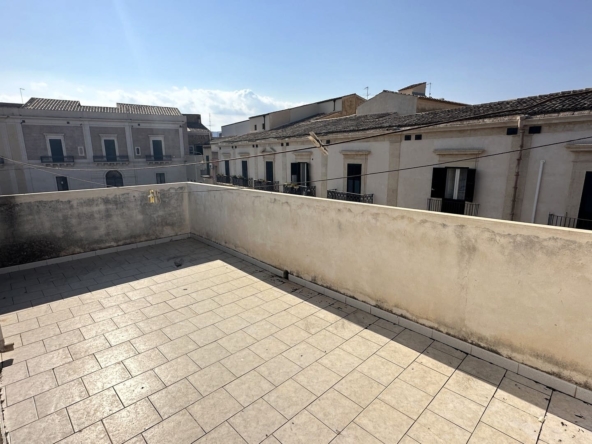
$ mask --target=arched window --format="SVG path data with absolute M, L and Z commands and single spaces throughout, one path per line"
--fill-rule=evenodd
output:
M 123 181 L 122 174 L 118 171 L 108 171 L 106 174 L 106 183 L 107 187 L 119 187 L 123 186 Z

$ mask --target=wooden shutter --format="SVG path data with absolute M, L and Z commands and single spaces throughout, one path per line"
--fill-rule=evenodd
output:
M 467 179 L 465 195 L 465 201 L 470 202 L 472 202 L 474 197 L 474 193 L 476 174 L 476 169 L 468 169 L 467 175 Z
M 445 193 L 447 168 L 433 168 L 433 172 L 431 190 L 431 198 L 444 198 Z
M 290 182 L 293 183 L 299 183 L 301 179 L 300 176 L 300 163 L 291 163 L 291 171 Z
M 303 178 L 302 176 L 301 180 L 306 182 L 302 185 L 304 185 L 308 186 L 311 180 L 310 175 L 309 163 L 303 163 L 303 169 L 304 167 L 303 174 Z

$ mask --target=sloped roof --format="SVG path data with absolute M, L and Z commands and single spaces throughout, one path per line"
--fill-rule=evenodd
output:
M 126 104 L 117 103 L 115 107 L 93 106 L 83 106 L 79 101 L 55 99 L 37 98 L 31 98 L 21 108 L 26 109 L 56 111 L 84 112 L 107 113 L 123 113 L 132 114 L 155 115 L 182 116 L 178 109 L 173 107 L 166 107 L 146 105 Z
M 423 84 L 427 84 L 427 82 L 418 82 L 420 83 L 413 84 L 403 88 L 399 89 L 399 91 L 410 89 L 414 88 Z
M 330 119 L 315 118 L 291 124 L 272 130 L 249 133 L 241 136 L 224 138 L 224 143 L 234 143 L 248 141 L 258 141 L 268 139 L 281 139 L 306 136 L 312 131 L 319 135 L 380 129 L 389 129 L 411 127 L 430 124 L 445 124 L 452 121 L 456 122 L 521 115 L 527 114 L 531 116 L 592 111 L 592 88 L 573 91 L 567 91 L 475 105 L 470 105 L 457 108 L 426 112 L 403 116 L 394 113 L 362 115 L 355 115 Z

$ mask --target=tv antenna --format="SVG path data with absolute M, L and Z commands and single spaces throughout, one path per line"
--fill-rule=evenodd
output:
M 19 88 L 21 97 L 21 101 L 23 105 L 24 103 L 22 92 L 22 91 L 26 90 L 23 88 Z
M 429 92 L 428 96 L 431 97 L 431 87 L 432 83 L 430 81 L 427 85 L 429 86 Z
M 369 95 L 369 87 L 365 87 L 364 89 L 366 90 L 366 99 L 368 99 Z

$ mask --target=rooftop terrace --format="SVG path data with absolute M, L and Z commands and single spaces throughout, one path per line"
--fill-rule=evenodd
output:
M 35 194 L 0 198 L 0 313 L 0 326 L 6 343 L 15 345 L 2 353 L 1 392 L 5 427 L 12 444 L 29 443 L 324 443 L 592 443 L 590 375 L 588 299 L 582 289 L 589 287 L 591 233 L 564 229 L 195 184 L 168 184 L 157 186 Z M 157 205 L 147 203 L 150 189 L 158 191 Z

